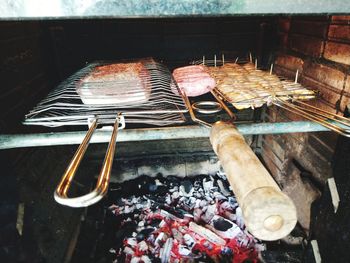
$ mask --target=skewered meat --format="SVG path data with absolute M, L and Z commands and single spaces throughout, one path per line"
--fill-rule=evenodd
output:
M 146 80 L 148 79 L 147 70 L 141 62 L 135 63 L 122 63 L 110 64 L 96 67 L 84 78 L 80 81 L 76 87 L 77 92 L 80 96 L 84 104 L 131 104 L 147 102 L 150 95 L 150 87 Z
M 173 75 L 180 89 L 186 93 L 186 95 L 192 97 L 201 95 L 206 93 L 213 89 L 216 85 L 215 80 L 211 77 L 207 71 L 205 66 L 197 65 L 189 66 L 178 68 L 174 70 Z
M 237 109 L 260 107 L 266 103 L 270 103 L 274 96 L 277 96 L 281 99 L 288 99 L 291 97 L 302 99 L 314 98 L 314 92 L 303 88 L 300 84 L 285 80 L 280 80 L 277 76 L 261 70 L 255 69 L 255 65 L 251 63 L 247 63 L 242 65 L 231 63 L 227 63 L 220 67 L 209 67 L 208 70 L 211 76 L 215 79 L 217 84 L 216 87 Z

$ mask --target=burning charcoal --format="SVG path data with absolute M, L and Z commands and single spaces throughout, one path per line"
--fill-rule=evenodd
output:
M 146 209 L 151 207 L 151 201 L 148 199 L 145 200 L 144 198 L 143 200 L 141 200 L 137 203 L 135 204 L 135 208 L 138 209 Z
M 219 201 L 227 200 L 227 198 L 219 192 L 214 192 L 213 195 L 216 200 Z
M 200 207 L 206 207 L 208 204 L 209 203 L 205 200 L 201 200 L 200 205 Z
M 168 238 L 163 248 L 162 249 L 160 256 L 161 260 L 161 263 L 166 263 L 170 262 L 170 258 L 171 252 L 173 245 L 173 240 L 172 238 Z
M 132 257 L 131 261 L 129 262 L 132 263 L 137 263 L 141 262 L 141 257 Z
M 126 205 L 125 207 L 124 205 L 124 209 L 123 213 L 128 214 L 133 212 L 135 208 L 134 206 L 130 206 Z
M 184 243 L 191 249 L 192 249 L 196 242 L 195 241 L 189 234 L 185 234 L 183 237 Z
M 224 255 L 233 255 L 233 253 L 232 249 L 228 247 L 224 247 L 221 251 L 221 254 Z
M 186 234 L 188 231 L 188 227 L 185 225 L 180 225 L 178 228 L 178 229 L 182 234 Z
M 220 165 L 220 172 L 219 170 L 216 174 L 217 176 L 218 177 L 224 181 L 227 181 L 226 173 L 224 172 L 222 167 Z
M 195 191 L 193 195 L 194 195 L 194 197 L 198 198 L 202 198 L 202 194 L 198 191 Z
M 168 207 L 170 208 L 165 208 L 169 210 L 169 212 L 163 209 L 160 210 L 160 214 L 165 217 L 172 219 L 170 220 L 179 221 L 183 221 L 187 212 L 181 209 L 174 208 Z
M 138 234 L 142 234 L 146 237 L 147 237 L 156 230 L 156 229 L 152 227 L 147 227 L 149 228 L 146 228 L 139 232 L 141 233 Z
M 183 236 L 181 232 L 175 228 L 173 228 L 171 229 L 172 233 L 172 234 L 174 238 L 175 239 L 179 242 L 183 242 L 182 241 Z
M 184 203 L 184 206 L 185 210 L 189 211 L 193 209 L 195 207 L 196 203 L 196 199 L 197 198 L 191 197 L 187 199 L 186 199 Z
M 125 254 L 130 255 L 134 255 L 134 253 L 133 249 L 127 246 L 126 246 L 123 251 Z
M 205 238 L 209 241 L 215 244 L 220 245 L 222 246 L 226 244 L 225 240 L 218 236 L 214 233 L 208 229 L 205 228 L 193 222 L 190 222 L 189 227 L 190 230 L 199 235 Z
M 179 190 L 178 186 L 174 186 L 174 187 L 169 189 L 169 192 L 172 193 L 178 191 L 179 191 Z
M 198 189 L 202 187 L 201 181 L 197 180 L 196 180 L 193 185 L 194 185 L 194 188 L 198 190 Z
M 152 263 L 151 259 L 146 255 L 144 255 L 141 257 L 141 261 L 144 263 Z
M 132 247 L 136 247 L 137 246 L 137 242 L 136 238 L 128 238 L 126 242 L 126 243 Z
M 228 199 L 228 201 L 233 208 L 238 207 L 238 203 L 235 197 L 230 196 Z
M 155 244 L 155 236 L 152 234 L 150 235 L 149 236 L 147 239 L 148 242 L 154 244 Z
M 148 246 L 146 242 L 145 241 L 141 241 L 137 246 L 139 251 L 146 252 L 148 250 Z
M 214 183 L 212 180 L 206 181 L 206 179 L 203 179 L 203 188 L 205 192 L 209 192 L 213 187 L 213 183 Z
M 152 219 L 148 221 L 148 224 L 153 227 L 158 227 L 160 223 L 162 220 L 163 219 L 157 218 L 152 218 Z
M 189 180 L 185 180 L 183 181 L 182 181 L 179 189 L 183 196 L 189 197 L 192 196 L 194 189 L 192 184 Z
M 139 240 L 139 242 L 143 240 L 148 238 L 150 234 L 154 232 L 155 230 L 155 228 L 146 228 L 142 230 L 137 234 L 136 238 L 138 242 Z
M 201 219 L 202 213 L 203 213 L 201 208 L 195 208 L 193 212 L 194 220 L 195 222 L 199 222 Z
M 116 215 L 124 214 L 117 220 L 122 220 L 120 228 L 116 234 L 116 239 L 121 241 L 115 247 L 117 251 L 115 256 L 119 262 L 179 262 L 184 259 L 191 262 L 196 259 L 207 262 L 231 262 L 234 255 L 237 262 L 243 256 L 242 260 L 250 258 L 250 253 L 256 255 L 258 251 L 263 250 L 264 246 L 246 231 L 242 216 L 242 211 L 238 206 L 237 202 L 229 190 L 227 180 L 215 178 L 208 176 L 199 176 L 195 179 L 181 181 L 174 177 L 174 180 L 145 178 L 139 179 L 141 190 L 127 198 L 117 199 L 117 203 L 108 208 Z M 193 222 L 206 223 L 206 228 Z M 129 196 L 126 192 L 124 196 Z
M 244 227 L 244 221 L 242 211 L 240 207 L 237 207 L 236 212 L 236 223 L 242 230 Z
M 257 243 L 254 245 L 255 250 L 258 252 L 265 251 L 266 249 L 266 245 L 265 244 Z
M 143 235 L 144 234 L 138 233 L 135 238 L 136 238 L 137 241 L 140 242 L 144 240 L 145 238 L 145 236 Z
M 187 246 L 181 245 L 178 247 L 178 251 L 181 256 L 183 256 L 187 257 L 191 254 L 191 250 L 186 247 Z
M 155 181 L 154 181 L 157 186 L 163 186 L 164 184 L 162 182 L 161 183 L 159 179 L 155 179 Z
M 205 198 L 210 204 L 213 204 L 214 202 L 213 198 L 212 198 L 208 195 L 206 195 Z
M 165 200 L 168 205 L 171 205 L 172 201 L 172 199 L 169 193 L 168 195 L 167 193 L 166 198 Z
M 226 239 L 233 239 L 237 237 L 238 236 L 242 236 L 243 234 L 242 230 L 235 224 L 232 222 L 222 217 L 215 215 L 210 223 L 207 227 L 208 228 L 221 237 Z
M 178 203 L 180 203 L 180 204 L 184 202 L 185 202 L 186 198 L 186 197 L 183 196 L 179 198 Z M 180 193 L 179 191 L 180 197 L 182 195 L 181 191 Z
M 154 245 L 155 243 L 155 246 L 161 247 L 161 244 L 167 239 L 167 235 L 163 232 L 161 232 L 155 240 Z
M 171 196 L 173 200 L 175 200 L 179 198 L 180 194 L 178 191 L 174 191 L 176 192 L 173 192 Z
M 214 204 L 215 205 L 210 205 L 206 207 L 205 213 L 201 216 L 201 218 L 205 223 L 209 223 L 215 215 L 216 213 L 216 205 Z
M 167 225 L 166 221 L 164 220 L 162 220 L 159 224 L 159 228 L 161 228 Z
M 231 195 L 230 191 L 225 187 L 222 181 L 223 180 L 217 180 L 217 183 L 220 189 L 220 191 L 223 195 L 227 197 Z

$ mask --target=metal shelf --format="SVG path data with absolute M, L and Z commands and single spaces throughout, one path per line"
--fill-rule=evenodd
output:
M 275 0 L 237 0 L 233 1 L 221 0 L 209 0 L 205 1 L 199 0 L 119 0 L 92 0 L 88 1 L 84 0 L 38 0 L 34 1 L 30 0 L 6 0 L 1 4 L 0 15 L 0 19 L 12 19 L 16 20 L 27 19 L 74 19 L 103 18 L 123 18 L 174 17 L 197 16 L 224 16 L 248 14 L 270 15 L 271 14 L 332 14 L 340 13 L 342 14 L 350 12 L 350 5 L 349 1 L 339 0 L 321 0 L 317 1 L 303 0 L 289 0 L 285 1 Z
M 164 140 L 179 139 L 209 138 L 210 129 L 202 126 L 194 125 L 189 126 L 185 126 L 158 128 L 130 129 L 122 130 L 118 133 L 117 142 Z M 86 131 L 80 131 L 76 132 L 39 133 L 35 134 L 4 134 L 0 135 L 0 149 L 7 149 L 29 147 L 51 146 L 60 145 L 69 145 L 80 144 L 86 134 Z M 238 130 L 244 135 L 275 134 L 288 133 L 330 131 L 327 128 L 311 121 L 295 121 L 293 122 L 262 123 L 236 124 Z M 107 130 L 97 130 L 92 138 L 90 143 L 104 143 L 109 142 L 110 138 L 111 130 Z

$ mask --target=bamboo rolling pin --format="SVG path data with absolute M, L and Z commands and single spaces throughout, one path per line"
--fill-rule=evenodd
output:
M 239 204 L 242 210 L 245 223 L 249 231 L 256 237 L 263 240 L 276 240 L 284 237 L 292 231 L 297 221 L 296 209 L 290 198 L 281 191 L 276 183 L 249 146 L 246 143 L 242 135 L 240 134 L 232 123 L 218 122 L 212 126 L 210 137 L 211 144 L 220 161 Z

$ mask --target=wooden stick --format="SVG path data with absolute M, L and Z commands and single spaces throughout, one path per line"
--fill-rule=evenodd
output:
M 299 71 L 297 69 L 295 77 L 295 83 L 298 83 L 298 75 Z

